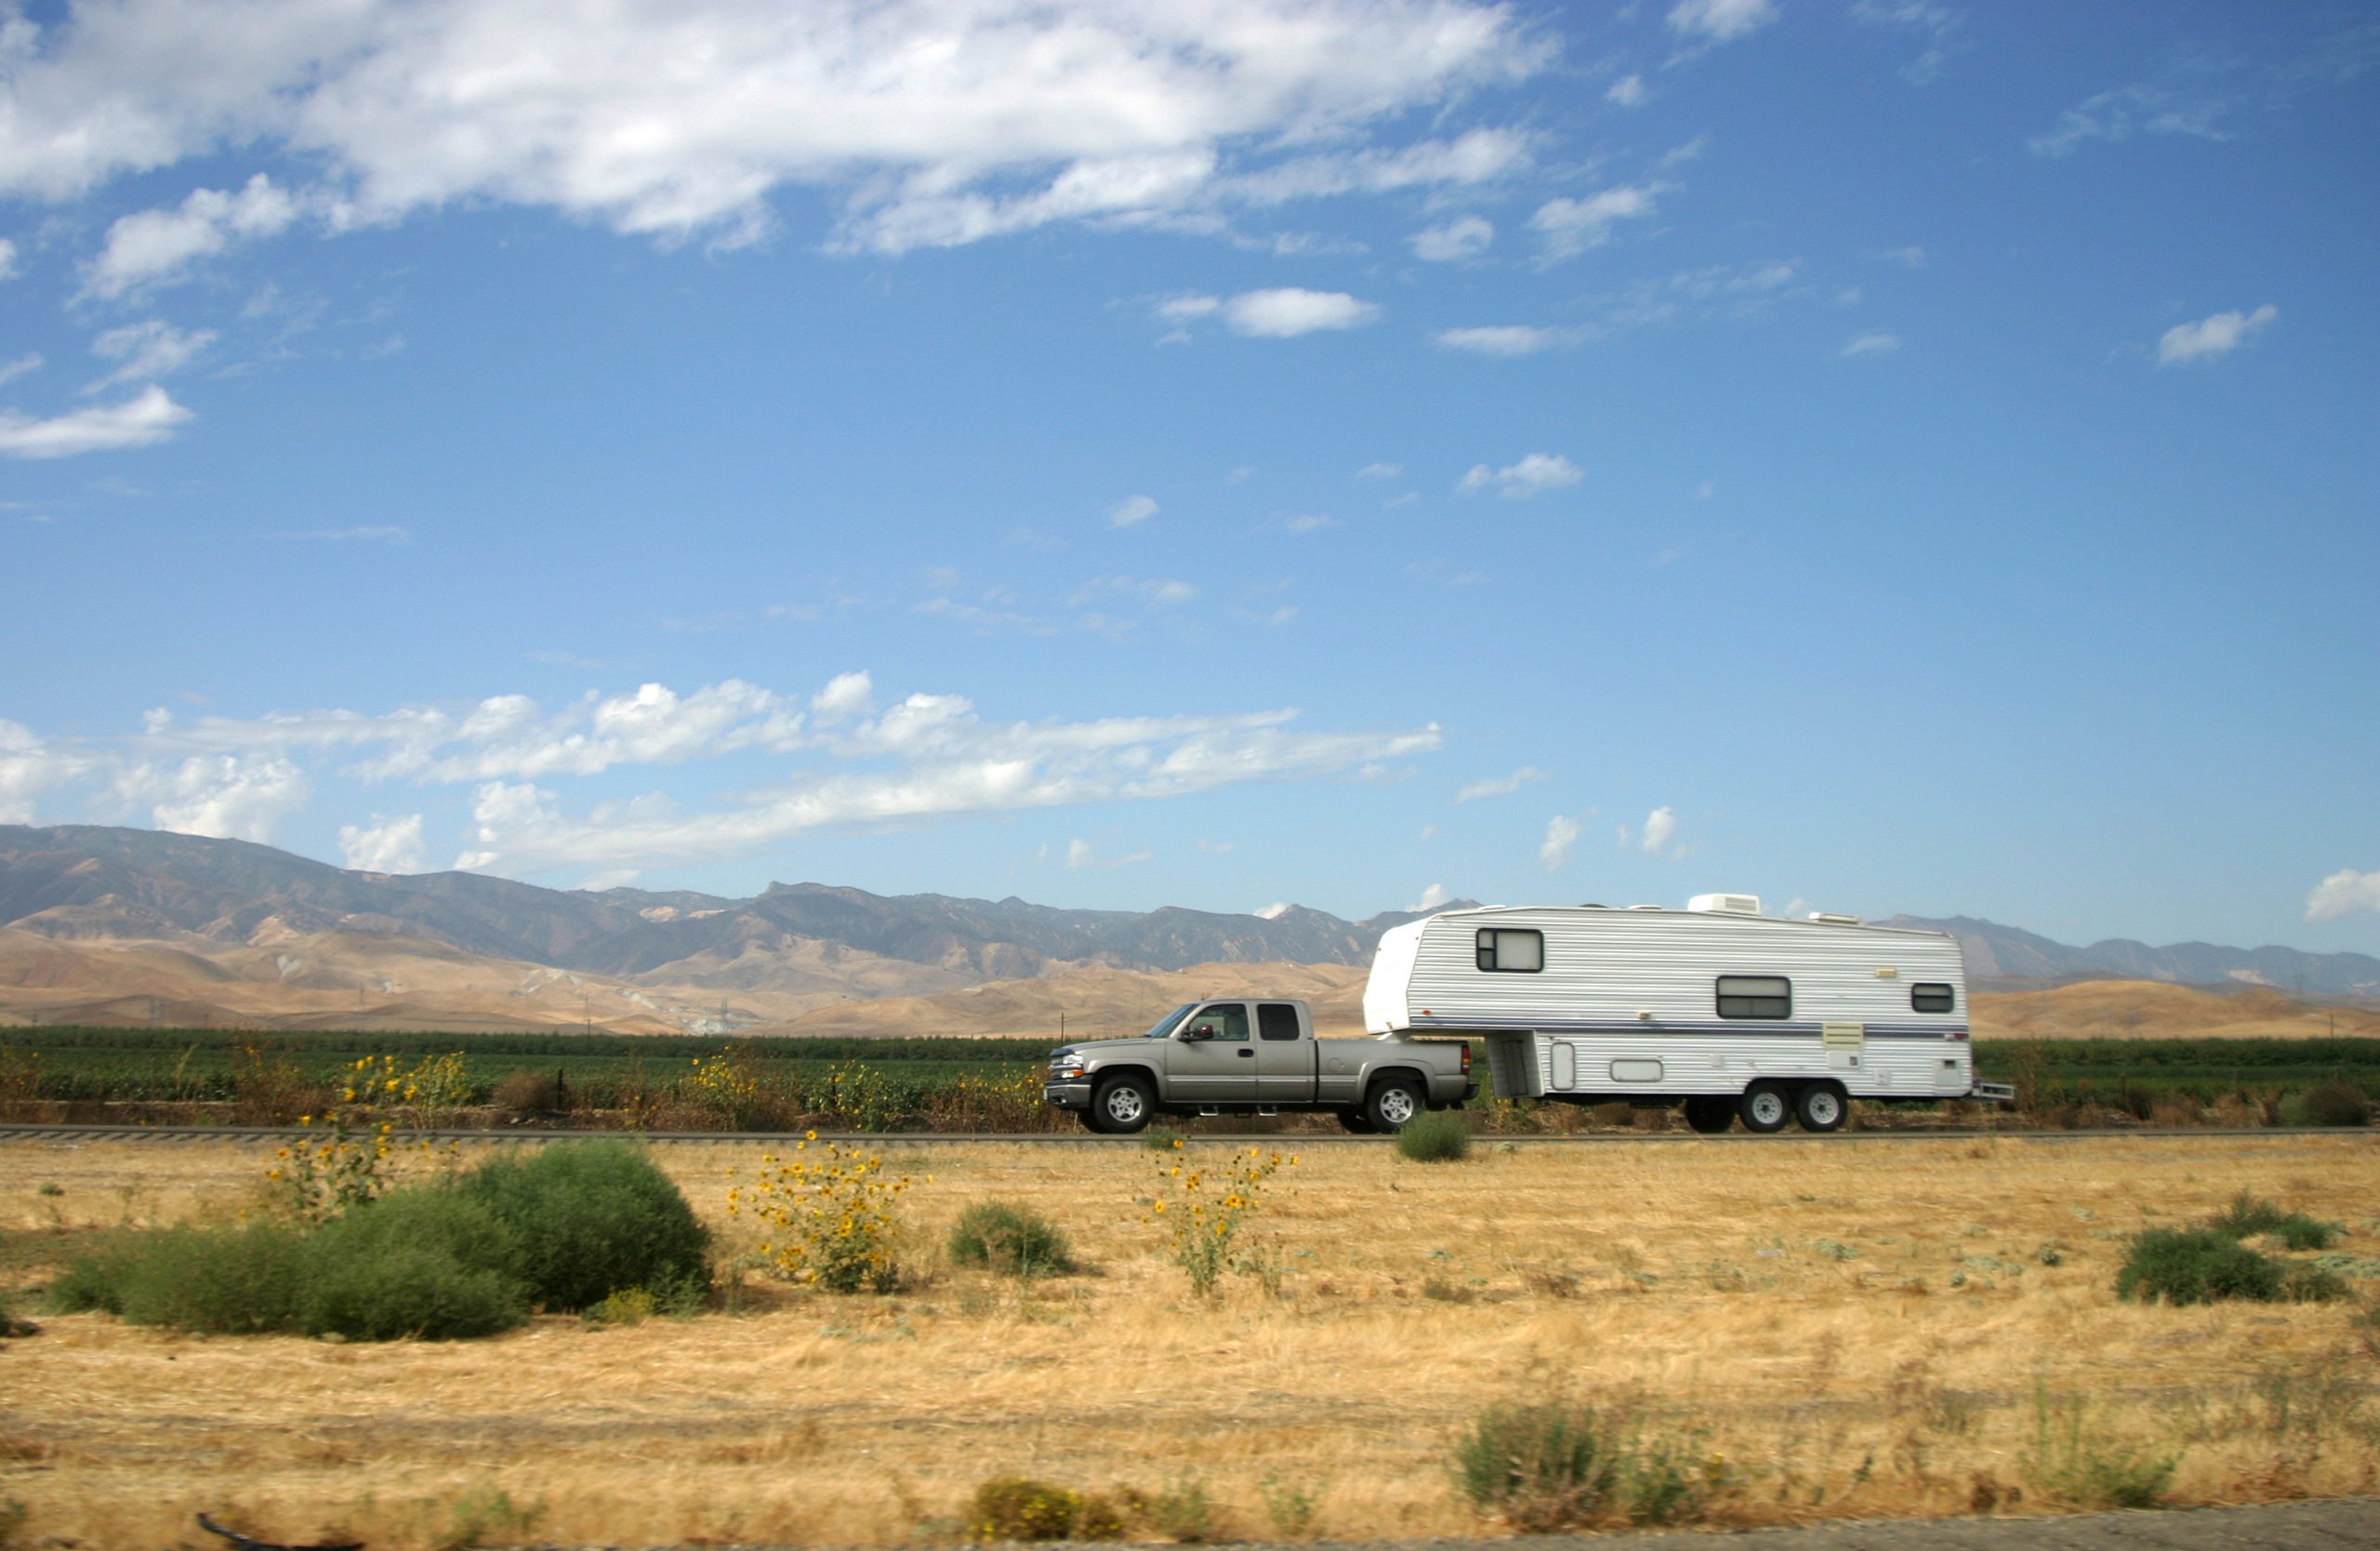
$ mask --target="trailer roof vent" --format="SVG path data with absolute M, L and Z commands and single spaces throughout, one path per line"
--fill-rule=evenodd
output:
M 1639 904 L 1629 906 L 1628 909 L 1635 911 L 1658 911 L 1666 908 L 1657 904 Z
M 1864 924 L 1861 917 L 1850 914 L 1818 911 L 1810 913 L 1807 919 L 1812 921 L 1825 924 L 1855 926 Z
M 1735 894 L 1707 894 L 1693 896 L 1686 907 L 1689 911 L 1707 913 L 1726 913 L 1757 916 L 1763 912 L 1759 896 Z

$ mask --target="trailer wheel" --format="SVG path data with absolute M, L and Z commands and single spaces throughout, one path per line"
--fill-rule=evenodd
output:
M 1363 1116 L 1374 1131 L 1393 1134 L 1402 1130 L 1422 1112 L 1424 1107 L 1421 1091 L 1409 1079 L 1386 1078 L 1376 1083 L 1368 1094 Z
M 1738 1107 L 1739 1113 L 1747 1130 L 1756 1133 L 1771 1133 L 1781 1130 L 1792 1114 L 1792 1105 L 1784 1088 L 1776 1082 L 1761 1081 L 1745 1090 Z
M 1795 1099 L 1795 1115 L 1804 1131 L 1821 1133 L 1836 1131 L 1844 1125 L 1847 1113 L 1847 1104 L 1843 1091 L 1832 1082 L 1813 1082 L 1802 1088 Z
M 1154 1113 L 1155 1098 L 1146 1080 L 1134 1075 L 1120 1074 L 1099 1084 L 1085 1120 L 1093 1130 L 1109 1134 L 1132 1134 L 1145 1128 Z
M 1376 1129 L 1363 1111 L 1352 1109 L 1337 1111 L 1337 1120 L 1348 1133 L 1358 1134 L 1376 1134 Z
M 1706 1134 L 1718 1134 L 1728 1131 L 1734 1123 L 1738 1106 L 1735 1100 L 1722 1096 L 1696 1096 L 1686 1098 L 1683 1106 L 1686 1120 L 1694 1132 Z

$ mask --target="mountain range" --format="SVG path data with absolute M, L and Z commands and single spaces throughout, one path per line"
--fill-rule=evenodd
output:
M 558 891 L 467 872 L 394 875 L 341 869 L 253 842 L 121 828 L 0 826 L 0 1017 L 14 1021 L 267 1020 L 279 1026 L 550 1027 L 561 1024 L 707 1032 L 787 1027 L 840 1004 L 941 995 L 985 985 L 1092 970 L 1163 977 L 1209 966 L 1365 966 L 1381 934 L 1419 915 L 1393 910 L 1355 921 L 1294 905 L 1267 916 L 1189 910 L 1096 911 L 931 895 L 885 897 L 850 887 L 774 883 L 752 898 L 643 890 Z M 1897 917 L 1890 923 L 1945 929 L 1962 938 L 1977 988 L 2021 988 L 2097 977 L 2278 988 L 2304 997 L 2380 998 L 2380 960 L 2362 955 L 2109 941 L 2078 949 L 1987 921 Z

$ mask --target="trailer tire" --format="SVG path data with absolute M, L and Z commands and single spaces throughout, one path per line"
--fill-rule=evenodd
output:
M 1395 1134 L 1423 1112 L 1424 1101 L 1419 1086 L 1408 1078 L 1388 1077 L 1375 1082 L 1367 1096 L 1362 1116 L 1375 1132 Z
M 1336 1111 L 1338 1120 L 1347 1132 L 1356 1134 L 1376 1134 L 1376 1129 L 1363 1111 L 1359 1109 Z
M 1786 1090 L 1778 1083 L 1762 1080 L 1753 1084 L 1745 1091 L 1738 1106 L 1738 1111 L 1747 1130 L 1758 1134 L 1773 1133 L 1782 1129 L 1793 1114 L 1793 1105 Z
M 1155 1111 L 1155 1095 L 1146 1079 L 1131 1074 L 1119 1074 L 1099 1083 L 1084 1119 L 1092 1130 L 1107 1134 L 1133 1134 L 1146 1128 Z
M 1817 1133 L 1831 1133 L 1840 1129 L 1847 1117 L 1847 1101 L 1843 1090 L 1833 1082 L 1821 1081 L 1805 1084 L 1796 1095 L 1794 1105 L 1795 1118 L 1805 1131 Z
M 1736 1100 L 1726 1096 L 1706 1096 L 1686 1097 L 1683 1106 L 1685 1117 L 1691 1130 L 1703 1134 L 1723 1134 L 1731 1128 L 1736 1118 L 1738 1105 Z

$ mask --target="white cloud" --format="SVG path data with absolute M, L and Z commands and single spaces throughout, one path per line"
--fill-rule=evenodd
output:
M 1448 895 L 1443 884 L 1435 882 L 1425 888 L 1420 899 L 1408 908 L 1408 913 L 1435 911 L 1448 902 Z
M 1666 851 L 1679 828 L 1674 809 L 1665 805 L 1653 810 L 1647 816 L 1643 827 L 1640 848 L 1646 852 L 1657 855 Z
M 1641 75 L 1633 73 L 1614 83 L 1605 93 L 1606 99 L 1618 106 L 1631 108 L 1641 106 L 1649 99 L 1650 94 Z
M 37 352 L 29 352 L 21 356 L 0 364 L 0 385 L 39 370 L 45 364 L 44 358 Z
M 111 226 L 102 252 L 86 268 L 83 295 L 115 297 L 136 286 L 169 283 L 197 260 L 222 253 L 234 242 L 274 235 L 297 219 L 298 205 L 288 192 L 274 186 L 267 176 L 258 173 L 237 193 L 204 189 L 194 191 L 175 209 L 144 211 L 121 218 Z
M 2087 141 L 2121 142 L 2138 135 L 2178 135 L 2218 141 L 2231 138 L 2223 122 L 2237 104 L 2231 93 L 2157 83 L 2137 83 L 2095 95 L 2074 108 L 2064 112 L 2053 130 L 2029 139 L 2029 148 L 2037 154 L 2061 159 Z
M 1289 902 L 1283 901 L 1271 904 L 1250 912 L 1257 917 L 1268 921 L 1276 920 L 1293 908 Z
M 1580 827 L 1577 820 L 1567 815 L 1557 815 L 1551 819 L 1538 853 L 1540 864 L 1548 871 L 1557 869 L 1567 863 L 1580 833 Z
M 1507 499 L 1527 498 L 1550 490 L 1575 484 L 1584 479 L 1583 471 L 1564 456 L 1532 452 L 1512 465 L 1494 471 L 1485 464 L 1475 465 L 1458 484 L 1458 492 L 1470 493 L 1492 487 Z
M 1837 352 L 1840 358 L 1851 359 L 1893 353 L 1900 348 L 1902 342 L 1897 336 L 1883 332 L 1871 332 L 1858 335 L 1847 341 Z
M 346 867 L 353 870 L 395 874 L 417 873 L 423 869 L 424 817 L 418 814 L 390 819 L 375 813 L 368 826 L 344 825 L 337 833 Z
M 1433 338 L 1440 347 L 1472 353 L 1503 357 L 1518 357 L 1577 343 L 1582 336 L 1578 330 L 1526 325 L 1488 325 L 1442 330 Z
M 1780 13 L 1774 0 L 1680 0 L 1667 14 L 1667 24 L 1673 32 L 1715 42 L 1730 41 L 1775 21 Z
M 1360 481 L 1374 481 L 1396 479 L 1405 473 L 1402 465 L 1385 462 L 1375 462 L 1367 465 L 1357 471 L 1354 477 Z
M 6 239 L 0 239 L 0 283 L 15 278 L 18 272 L 16 265 L 18 251 L 15 243 Z
M 306 542 L 356 542 L 406 545 L 412 542 L 411 530 L 397 524 L 369 524 L 345 528 L 278 531 L 268 536 L 277 539 Z
M 2334 920 L 2358 911 L 2380 911 L 2380 870 L 2363 872 L 2344 868 L 2321 881 L 2309 894 L 2305 915 L 2308 921 Z
M 1886 250 L 1882 256 L 1885 259 L 1913 270 L 1926 268 L 1930 257 L 1923 246 L 1911 245 Z
M 1917 35 L 1924 43 L 1922 52 L 1900 71 L 1905 80 L 1913 85 L 1923 85 L 1934 79 L 1961 46 L 1959 35 L 1966 19 L 1964 12 L 1937 0 L 1854 0 L 1847 14 L 1853 20 Z
M 128 802 L 149 805 L 155 828 L 172 831 L 270 843 L 280 820 L 307 802 L 312 790 L 307 775 L 291 761 L 275 754 L 222 754 L 192 757 L 175 764 L 143 763 L 120 770 L 113 784 L 117 796 Z
M 1492 244 L 1495 229 L 1490 221 L 1476 216 L 1463 216 L 1453 220 L 1415 233 L 1409 240 L 1416 256 L 1424 260 L 1440 262 L 1466 259 L 1483 253 Z
M 1176 578 L 1144 578 L 1128 576 L 1104 576 L 1091 578 L 1070 598 L 1070 604 L 1077 607 L 1103 596 L 1123 596 L 1151 607 L 1179 606 L 1196 600 L 1200 591 L 1194 584 Z
M 116 404 L 88 407 L 46 419 L 34 419 L 12 411 L 0 411 L 0 455 L 21 458 L 49 458 L 152 444 L 170 437 L 175 428 L 192 418 L 192 412 L 172 401 L 163 389 L 152 384 L 132 398 Z
M 1543 203 L 1530 219 L 1530 228 L 1540 234 L 1544 257 L 1549 260 L 1565 258 L 1610 242 L 1613 225 L 1620 221 L 1646 218 L 1654 215 L 1659 185 L 1648 184 L 1609 188 L 1583 199 L 1559 198 Z
M 1064 863 L 1068 869 L 1112 868 L 1139 864 L 1150 860 L 1153 853 L 1145 850 L 1112 856 L 1101 855 L 1091 842 L 1078 837 L 1070 840 Z
M 832 725 L 871 709 L 873 690 L 871 676 L 866 669 L 839 674 L 811 698 L 810 707 L 813 718 L 822 725 Z
M 1547 773 L 1531 766 L 1524 766 L 1506 776 L 1482 779 L 1472 782 L 1460 789 L 1452 801 L 1458 805 L 1484 798 L 1510 794 L 1526 785 L 1543 781 L 1549 778 Z
M 80 755 L 52 748 L 24 725 L 0 718 L 0 823 L 33 824 L 38 799 L 84 774 L 90 762 Z
M 2179 325 L 2166 331 L 2161 338 L 2158 351 L 2159 365 L 2171 365 L 2197 360 L 2216 358 L 2237 348 L 2277 319 L 2278 308 L 2268 302 L 2247 313 L 2235 311 L 2217 313 L 2198 322 Z
M 174 0 L 116 0 L 48 23 L 9 22 L 10 71 L 0 91 L 0 193 L 59 200 L 224 149 L 290 152 L 323 170 L 324 214 L 337 227 L 475 201 L 543 206 L 626 232 L 747 242 L 768 230 L 775 192 L 787 185 L 823 190 L 840 205 L 832 247 L 885 252 L 972 241 L 1063 219 L 1128 225 L 1198 216 L 1231 197 L 1254 202 L 1483 176 L 1526 138 L 1493 128 L 1416 144 L 1368 144 L 1368 132 L 1543 67 L 1554 45 L 1508 8 L 1453 0 L 1221 0 L 1193 7 L 1099 4 L 1052 7 L 1029 0 L 825 0 L 791 7 L 727 0 L 584 8 L 495 4 L 421 7 L 394 0 L 240 0 L 199 13 Z M 107 272 L 131 281 L 196 255 L 222 225 L 203 208 L 193 234 L 158 222 L 142 258 L 127 249 Z
M 93 354 L 119 363 L 112 372 L 84 387 L 85 393 L 94 393 L 124 382 L 151 381 L 186 367 L 218 337 L 208 330 L 183 332 L 160 320 L 152 319 L 110 329 L 98 336 L 91 346 Z
M 1223 308 L 1224 321 L 1235 333 L 1254 338 L 1291 338 L 1316 331 L 1350 329 L 1370 324 L 1381 314 L 1379 306 L 1341 292 L 1323 292 L 1293 287 L 1282 287 L 1248 292 L 1233 298 Z
M 1111 506 L 1105 514 L 1110 526 L 1119 528 L 1134 526 L 1159 511 L 1158 502 L 1145 494 L 1134 494 Z

